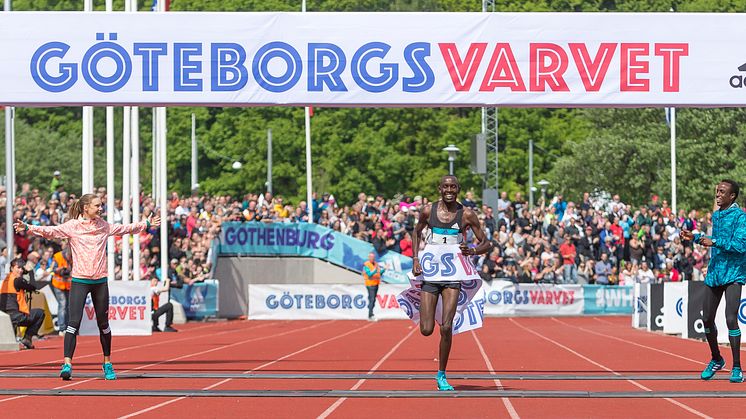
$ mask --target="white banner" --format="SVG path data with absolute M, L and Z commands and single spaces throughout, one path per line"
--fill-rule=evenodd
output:
M 423 274 L 414 279 L 411 273 L 408 274 L 410 281 L 413 279 L 430 282 L 448 282 L 481 280 L 476 268 L 471 260 L 469 256 L 464 256 L 459 246 L 455 244 L 449 245 L 442 244 L 438 245 L 428 244 L 418 255 Z
M 483 283 L 481 279 L 462 281 L 456 309 L 456 313 L 453 320 L 453 335 L 482 327 L 484 315 L 485 293 L 481 287 Z M 419 325 L 420 317 L 421 293 L 422 281 L 417 279 L 410 278 L 410 287 L 406 290 L 399 294 L 397 301 L 402 309 L 411 320 Z M 437 304 L 434 316 L 437 323 L 442 325 L 442 299 L 438 298 Z
M 532 284 L 515 284 L 508 281 L 496 280 L 489 283 L 485 283 L 483 287 L 486 293 L 485 315 L 490 316 L 521 315 L 544 315 L 548 316 L 565 315 L 583 315 L 583 290 L 581 285 L 554 285 Z
M 684 330 L 687 326 L 685 322 L 684 313 L 687 309 L 688 291 L 686 282 L 665 282 L 664 287 L 663 325 L 663 333 L 672 334 L 683 334 Z
M 367 319 L 368 291 L 361 281 L 361 285 L 321 284 L 249 284 L 248 294 L 249 302 L 249 319 L 280 320 L 361 319 Z M 374 315 L 380 319 L 408 319 L 397 301 L 397 295 L 408 287 L 404 285 L 383 284 L 379 286 Z
M 140 13 L 7 12 L 0 15 L 0 105 L 137 105 L 215 105 L 226 106 L 315 104 L 333 106 L 645 106 L 746 106 L 744 87 L 746 54 L 740 54 L 746 34 L 746 16 L 739 14 L 659 13 Z
M 633 304 L 634 310 L 632 318 L 632 326 L 636 328 L 646 328 L 647 324 L 648 300 L 648 293 L 647 295 L 648 288 L 645 284 L 635 283 L 634 286 L 634 299 Z
M 109 309 L 108 314 L 110 327 L 114 336 L 135 335 L 148 335 L 152 334 L 150 281 L 109 281 Z M 86 301 L 79 335 L 99 335 L 95 311 L 89 294 Z

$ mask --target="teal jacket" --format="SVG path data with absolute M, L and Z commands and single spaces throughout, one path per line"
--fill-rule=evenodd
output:
M 712 217 L 712 223 L 713 233 L 711 238 L 715 243 L 711 249 L 711 255 L 705 280 L 705 284 L 711 287 L 727 285 L 735 282 L 746 283 L 746 214 L 735 202 L 728 209 L 715 211 Z M 705 235 L 695 234 L 694 241 L 698 242 Z

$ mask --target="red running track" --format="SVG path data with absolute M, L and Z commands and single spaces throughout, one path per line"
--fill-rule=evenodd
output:
M 56 416 L 89 418 L 168 417 L 318 417 L 341 418 L 391 417 L 604 418 L 647 418 L 746 417 L 740 398 L 716 398 L 722 392 L 732 393 L 746 390 L 746 384 L 732 384 L 725 380 L 670 379 L 697 377 L 709 355 L 705 343 L 631 329 L 629 317 L 489 318 L 482 329 L 456 336 L 449 367 L 450 380 L 461 397 L 433 397 L 434 380 L 421 378 L 437 371 L 437 336 L 423 337 L 410 321 L 361 322 L 357 321 L 245 321 L 182 325 L 180 333 L 138 337 L 115 337 L 113 359 L 121 379 L 108 382 L 100 378 L 100 347 L 97 337 L 80 337 L 75 360 L 73 382 L 64 382 L 56 377 L 62 350 L 62 338 L 54 337 L 38 343 L 36 350 L 0 354 L 0 389 L 19 390 L 18 394 L 0 396 L 0 411 L 8 415 Z M 310 391 L 352 391 L 347 398 L 328 393 L 323 397 L 267 397 L 272 391 L 286 394 L 310 396 Z M 367 391 L 383 391 L 397 398 L 358 397 Z M 64 395 L 33 395 L 33 391 L 54 389 L 68 392 Z M 261 378 L 268 374 L 298 374 L 311 376 L 291 378 Z M 591 392 L 575 397 L 552 397 L 570 391 Z M 156 396 L 152 390 L 173 390 L 173 394 Z M 100 395 L 75 395 L 98 389 Z M 224 391 L 235 391 L 232 397 L 220 397 Z M 247 397 L 247 391 L 270 391 Z M 534 397 L 533 391 L 547 391 L 543 397 Z M 723 352 L 730 364 L 730 350 L 724 347 Z M 613 391 L 613 399 L 598 396 Z M 476 376 L 480 378 L 459 379 L 455 376 Z M 669 392 L 668 397 L 659 396 L 656 392 Z M 493 372 L 499 377 L 483 377 Z M 204 397 L 193 397 L 196 390 Z

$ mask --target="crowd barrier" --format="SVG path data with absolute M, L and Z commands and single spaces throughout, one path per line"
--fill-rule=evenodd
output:
M 108 285 L 109 289 L 110 301 L 108 316 L 112 334 L 116 336 L 131 335 L 148 335 L 152 334 L 151 321 L 151 300 L 150 281 L 109 281 Z M 99 335 L 96 317 L 90 294 L 87 298 L 79 333 L 81 335 Z
M 319 258 L 361 273 L 364 263 L 368 258 L 369 253 L 374 252 L 374 248 L 370 243 L 353 238 L 318 224 L 296 223 L 227 222 L 222 224 L 219 248 L 220 255 L 281 256 L 298 256 Z M 412 259 L 392 251 L 387 251 L 377 259 L 386 270 L 383 275 L 383 280 L 388 283 L 407 284 L 408 280 L 406 274 L 412 267 Z
M 688 281 L 671 283 L 636 285 L 634 291 L 636 304 L 632 319 L 632 326 L 638 328 L 645 328 L 650 331 L 659 331 L 669 334 L 680 335 L 684 338 L 704 339 L 704 323 L 702 310 L 706 286 L 703 282 Z M 723 299 L 718 309 L 715 321 L 718 332 L 718 341 L 722 343 L 728 342 L 728 330 L 725 320 L 725 303 Z M 738 319 L 742 329 L 746 324 L 746 288 L 742 293 L 738 313 Z
M 515 284 L 509 281 L 495 280 L 490 283 L 484 282 L 482 286 L 485 299 L 484 316 L 563 316 L 568 315 L 633 314 L 633 287 L 570 285 Z M 287 284 L 250 284 L 248 288 L 248 315 L 250 319 L 279 320 L 363 319 L 367 318 L 368 291 L 363 285 Z M 379 319 L 406 319 L 404 312 L 400 309 L 396 296 L 408 287 L 400 284 L 381 284 L 377 297 L 375 313 Z
M 172 288 L 170 298 L 180 303 L 183 307 L 186 317 L 191 320 L 212 317 L 216 317 L 219 307 L 218 303 L 219 287 L 219 281 L 214 279 L 208 279 L 208 280 L 190 285 L 184 285 L 181 289 Z

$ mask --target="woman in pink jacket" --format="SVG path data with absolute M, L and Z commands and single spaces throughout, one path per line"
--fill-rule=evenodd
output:
M 86 297 L 90 293 L 96 314 L 104 360 L 103 367 L 105 378 L 109 380 L 117 379 L 110 358 L 112 337 L 108 322 L 109 294 L 107 282 L 107 256 L 106 249 L 108 237 L 139 233 L 151 227 L 159 227 L 161 218 L 157 215 L 148 221 L 124 225 L 110 224 L 99 216 L 102 204 L 100 198 L 93 194 L 85 194 L 71 206 L 68 215 L 68 221 L 59 226 L 39 226 L 29 225 L 19 220 L 13 225 L 17 232 L 25 231 L 49 239 L 68 239 L 73 258 L 72 281 L 68 304 L 68 323 L 64 339 L 64 361 L 60 374 L 63 380 L 70 380 L 72 376 L 72 359 L 75 349 L 77 336 L 82 318 Z

